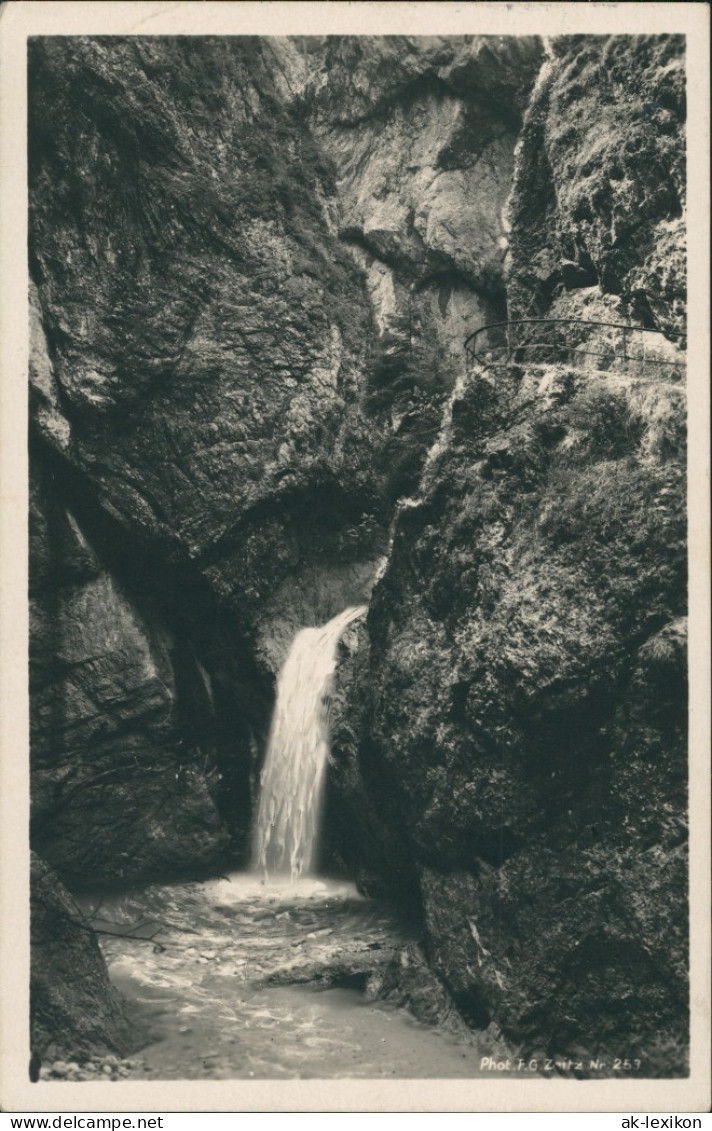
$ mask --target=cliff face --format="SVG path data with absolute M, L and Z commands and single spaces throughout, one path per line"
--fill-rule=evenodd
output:
M 143 595 L 140 608 L 100 561 L 73 514 L 57 495 L 50 473 L 44 472 L 32 482 L 30 528 L 33 575 L 30 595 L 32 626 L 30 658 L 32 704 L 31 739 L 34 776 L 32 794 L 32 838 L 34 847 L 49 858 L 67 882 L 82 886 L 99 875 L 107 883 L 214 863 L 226 841 L 209 788 L 217 785 L 214 761 L 206 768 L 185 739 L 177 702 L 180 678 L 187 679 L 184 646 L 167 628 L 159 608 Z M 212 704 L 204 688 L 194 687 L 195 706 L 209 718 Z
M 346 707 L 337 731 L 338 762 L 344 782 L 358 773 L 361 793 L 353 808 L 365 831 L 382 819 L 401 850 L 382 853 L 376 880 L 368 856 L 363 882 L 407 891 L 422 903 L 431 961 L 473 1023 L 495 1019 L 529 1053 L 582 1056 L 594 1046 L 612 1056 L 621 1041 L 645 1058 L 650 1074 L 682 1071 L 680 1057 L 687 1024 L 686 941 L 686 707 L 685 402 L 680 373 L 655 341 L 647 363 L 594 362 L 473 369 L 457 388 L 416 498 L 400 505 L 387 570 L 374 591 L 369 617 L 370 657 L 351 664 Z M 666 105 L 679 106 L 680 44 L 650 40 L 559 43 L 543 72 L 524 127 L 510 208 L 509 286 L 515 312 L 618 321 L 643 298 L 666 326 L 680 325 L 684 260 L 665 255 L 678 225 L 679 204 L 659 166 L 679 170 L 682 139 L 663 130 L 656 175 L 645 162 L 637 181 L 629 141 L 640 137 L 639 74 L 651 90 L 675 89 Z M 615 106 L 616 133 L 598 110 L 601 86 L 573 87 L 575 74 L 598 74 L 602 66 L 619 86 Z M 611 184 L 607 196 L 576 173 L 595 149 L 599 157 L 588 173 Z M 585 349 L 604 352 L 605 330 L 585 333 Z M 565 99 L 582 107 L 564 130 Z M 561 272 L 564 255 L 573 260 L 578 247 L 578 273 Z M 624 167 L 620 179 L 609 176 L 614 153 Z M 580 225 L 581 200 L 596 202 Z M 355 735 L 348 721 L 355 717 L 364 721 Z M 661 197 L 648 186 L 665 179 Z M 624 218 L 638 207 L 638 224 Z
M 32 570 L 36 615 L 35 830 L 43 849 L 71 880 L 144 875 L 160 838 L 160 867 L 208 863 L 224 845 L 219 815 L 240 855 L 245 853 L 257 764 L 268 724 L 274 677 L 294 632 L 368 596 L 394 498 L 415 486 L 447 393 L 461 369 L 464 327 L 490 318 L 503 294 L 502 208 L 508 191 L 517 130 L 542 50 L 535 41 L 106 39 L 35 39 L 30 50 L 30 218 L 33 462 L 39 481 L 36 499 Z M 81 849 L 83 807 L 119 831 L 99 851 Z M 146 816 L 134 824 L 133 806 L 106 786 L 113 774 L 146 803 Z M 86 543 L 92 581 L 62 564 L 79 552 L 72 542 Z M 494 111 L 484 95 L 493 82 L 498 96 Z
M 42 860 L 33 854 L 31 869 L 31 939 L 33 956 L 31 982 L 32 1027 L 31 1042 L 34 1054 L 39 1057 L 86 1056 L 102 1052 L 125 1054 L 138 1045 L 138 1035 L 128 1020 L 118 993 L 111 987 L 106 966 L 95 935 L 72 897 Z
M 514 152 L 526 103 L 542 58 L 541 44 L 531 36 L 519 39 L 471 36 L 402 38 L 336 37 L 312 44 L 303 96 L 315 138 L 334 166 L 337 203 L 334 219 L 339 235 L 362 270 L 375 324 L 375 358 L 369 385 L 369 403 L 390 416 L 392 431 L 386 454 L 390 499 L 416 488 L 426 446 L 436 438 L 445 398 L 465 368 L 464 338 L 478 326 L 505 317 L 504 267 L 506 245 L 503 211 L 511 188 Z
M 528 110 L 509 206 L 511 240 L 508 258 L 508 294 L 510 317 L 545 316 L 554 305 L 558 317 L 566 314 L 562 293 L 595 287 L 608 296 L 622 321 L 680 331 L 685 327 L 685 111 L 684 40 L 674 36 L 598 37 L 572 36 L 553 41 L 551 58 L 542 72 Z
M 358 270 L 330 228 L 331 174 L 299 115 L 288 108 L 299 69 L 299 53 L 280 41 L 65 39 L 33 40 L 30 53 L 30 256 L 33 281 L 32 388 L 34 463 L 52 498 L 39 490 L 32 567 L 39 690 L 35 713 L 36 833 L 54 863 L 72 880 L 144 875 L 147 859 L 176 870 L 212 859 L 224 844 L 215 804 L 244 853 L 250 806 L 250 780 L 269 719 L 271 684 L 295 625 L 323 620 L 363 593 L 382 534 L 383 508 L 373 463 L 383 445 L 383 424 L 361 408 L 370 314 Z M 84 840 L 83 809 L 118 834 Z M 303 595 L 285 613 L 284 583 Z M 78 577 L 63 560 L 83 558 Z
M 652 1032 L 677 1033 L 685 1017 L 685 825 L 686 793 L 684 400 L 680 388 L 658 379 L 583 376 L 564 366 L 536 372 L 477 373 L 453 402 L 453 426 L 420 502 L 401 511 L 387 571 L 374 594 L 369 621 L 371 653 L 365 684 L 370 725 L 361 733 L 360 763 L 370 805 L 405 829 L 408 862 L 418 879 L 433 963 L 472 1020 L 494 1018 L 531 1052 L 572 1054 L 592 1041 L 602 1050 L 629 1036 L 634 1016 L 638 1043 L 650 1057 Z M 389 787 L 389 810 L 382 803 L 384 782 Z
M 276 674 L 294 631 L 368 598 L 378 571 L 368 623 L 341 657 L 328 811 L 330 849 L 370 891 L 406 901 L 422 915 L 430 962 L 473 1025 L 495 1019 L 513 1041 L 542 1053 L 642 1051 L 669 1073 L 662 1033 L 683 1048 L 686 1019 L 684 406 L 681 351 L 658 335 L 645 366 L 616 364 L 606 330 L 576 330 L 578 347 L 608 353 L 604 371 L 574 363 L 467 369 L 463 338 L 477 327 L 509 317 L 573 318 L 684 330 L 684 58 L 677 38 L 570 37 L 545 48 L 534 38 L 49 39 L 32 42 L 30 58 L 30 178 L 34 842 L 73 885 L 208 868 L 228 850 L 243 863 Z
M 501 40 L 484 37 L 405 40 L 364 38 L 328 40 L 311 68 L 307 91 L 317 138 L 336 167 L 339 230 L 364 267 L 379 329 L 397 332 L 406 322 L 411 336 L 423 336 L 438 343 L 445 387 L 451 387 L 464 364 L 463 341 L 466 333 L 503 312 L 502 266 L 506 244 L 502 213 L 511 188 L 513 158 L 523 111 L 543 56 L 539 42 L 531 38 Z
M 357 271 L 328 229 L 321 198 L 331 190 L 329 174 L 307 131 L 281 101 L 282 55 L 270 42 L 179 40 L 46 40 L 35 43 L 31 59 L 31 260 L 51 362 L 38 414 L 39 429 L 89 478 L 101 506 L 135 537 L 159 546 L 171 560 L 194 563 L 219 592 L 254 602 L 275 585 L 274 555 L 286 558 L 285 537 L 253 544 L 253 527 L 292 522 L 289 501 L 308 487 L 322 502 L 325 526 L 336 505 L 330 493 L 359 520 L 375 486 L 358 447 L 369 449 L 370 435 L 359 413 L 359 383 L 369 319 Z M 48 403 L 63 422 L 48 422 Z

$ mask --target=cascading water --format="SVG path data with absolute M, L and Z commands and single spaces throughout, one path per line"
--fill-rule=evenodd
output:
M 264 875 L 289 875 L 292 880 L 311 871 L 315 864 L 326 767 L 329 749 L 328 700 L 335 668 L 337 643 L 348 625 L 367 611 L 366 605 L 347 608 L 323 626 L 304 629 L 297 634 L 278 678 L 277 695 L 266 756 L 262 773 L 258 816 L 255 833 L 253 868 Z

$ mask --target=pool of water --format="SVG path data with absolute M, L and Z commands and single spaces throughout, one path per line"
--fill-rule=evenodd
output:
M 412 936 L 383 906 L 360 896 L 351 884 L 305 879 L 293 884 L 262 884 L 254 875 L 236 874 L 199 883 L 155 885 L 136 893 L 82 899 L 84 910 L 103 931 L 129 931 L 144 938 L 100 934 L 112 981 L 128 1001 L 130 1014 L 145 1035 L 140 1064 L 128 1071 L 144 1079 L 191 1079 L 383 1077 L 478 1077 L 479 1052 L 475 1042 L 417 1022 L 406 1010 L 369 999 L 365 990 L 370 972 L 385 965 Z

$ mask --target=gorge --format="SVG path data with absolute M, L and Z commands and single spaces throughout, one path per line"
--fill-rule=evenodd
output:
M 318 871 L 340 887 L 330 927 L 328 886 L 278 911 L 309 934 L 334 930 L 333 946 L 317 935 L 299 976 L 381 997 L 456 1035 L 546 1058 L 638 1059 L 641 1077 L 685 1075 L 688 1043 L 685 385 L 685 40 L 681 35 L 576 36 L 34 37 L 28 47 L 30 328 L 30 650 L 33 888 L 33 1047 L 46 1062 L 133 1055 L 138 1042 L 92 931 L 99 893 L 115 927 L 144 915 L 182 931 L 188 903 L 217 939 L 214 907 L 231 905 L 235 938 L 251 939 L 261 900 L 234 878 L 250 869 L 262 778 L 269 805 L 268 748 L 279 675 L 295 637 L 368 605 L 334 649 L 321 853 Z M 477 328 L 532 319 L 570 320 L 565 345 L 597 360 L 510 353 L 498 365 L 467 357 L 465 341 Z M 651 330 L 644 358 L 620 359 L 608 324 Z M 120 988 L 131 991 L 119 940 L 99 935 Z M 234 954 L 215 999 L 243 977 Z M 314 869 L 284 844 L 292 873 Z M 249 991 L 276 974 L 265 965 Z M 151 950 L 153 969 L 171 964 Z

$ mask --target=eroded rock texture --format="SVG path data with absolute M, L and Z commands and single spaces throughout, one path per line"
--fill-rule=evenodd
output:
M 220 847 L 214 805 L 243 857 L 274 680 L 294 631 L 368 597 L 394 500 L 416 487 L 425 452 L 437 433 L 444 398 L 462 369 L 464 330 L 502 311 L 503 207 L 509 188 L 518 125 L 542 52 L 536 40 L 36 39 L 30 46 L 30 211 L 33 462 L 55 509 L 49 565 L 33 543 L 33 590 L 37 605 L 38 702 L 34 743 L 38 785 L 37 834 L 55 864 L 76 874 L 141 875 L 156 846 L 121 852 L 109 835 L 106 850 L 80 853 L 77 830 L 52 818 L 67 798 L 56 779 L 79 775 L 71 811 L 112 809 L 110 828 L 130 820 L 121 792 L 111 793 L 106 775 L 134 774 L 137 751 L 156 768 L 155 789 L 164 791 L 162 865 L 208 860 Z M 90 545 L 94 580 L 59 584 L 72 536 Z M 180 822 L 174 822 L 178 788 L 188 772 L 192 776 Z M 82 633 L 72 631 L 82 601 L 90 611 Z M 116 640 L 120 645 L 99 679 L 97 665 Z M 101 719 L 113 702 L 121 721 Z
M 506 243 L 504 210 L 511 188 L 515 149 L 523 112 L 544 52 L 536 38 L 469 37 L 330 38 L 313 49 L 305 92 L 315 136 L 335 167 L 337 197 L 333 223 L 363 272 L 376 324 L 376 358 L 369 384 L 370 402 L 390 413 L 393 429 L 387 454 L 390 492 L 393 497 L 416 488 L 426 443 L 435 440 L 444 399 L 465 367 L 464 337 L 479 326 L 506 317 L 503 277 Z
M 30 529 L 33 580 L 31 591 L 31 689 L 33 705 L 31 728 L 34 781 L 32 796 L 33 843 L 73 885 L 114 882 L 214 864 L 227 841 L 208 787 L 210 778 L 195 746 L 187 743 L 177 700 L 181 666 L 180 644 L 167 628 L 158 606 L 143 594 L 140 609 L 99 559 L 72 512 L 52 495 L 52 480 L 46 475 L 32 483 Z M 194 706 L 210 715 L 210 698 L 203 688 Z
M 686 1020 L 684 418 L 680 331 L 684 331 L 684 54 L 679 38 L 571 37 L 544 45 L 534 38 L 36 39 L 30 45 L 30 175 L 34 840 L 72 884 L 117 882 L 247 860 L 251 816 L 278 668 L 294 633 L 374 594 L 369 619 L 342 647 L 329 786 L 328 851 L 371 891 L 403 902 L 423 920 L 427 960 L 471 1025 L 499 1024 L 508 1039 L 533 1052 L 645 1056 L 647 1075 L 682 1072 Z M 606 362 L 466 370 L 465 334 L 507 316 L 626 322 L 663 330 L 643 367 L 616 364 L 607 330 L 575 330 L 575 345 Z
M 31 936 L 33 957 L 31 988 L 32 1018 L 32 1047 L 36 1056 L 73 1058 L 102 1051 L 124 1055 L 136 1046 L 137 1035 L 126 1018 L 120 996 L 110 985 L 106 965 L 94 934 L 71 895 L 42 860 L 33 854 L 31 876 Z
M 373 482 L 358 445 L 369 449 L 369 437 L 358 409 L 358 381 L 369 321 L 367 307 L 352 260 L 326 229 L 320 195 L 330 190 L 329 175 L 310 135 L 280 101 L 281 57 L 266 40 L 40 40 L 31 54 L 31 259 L 56 390 L 66 424 L 60 443 L 91 481 L 103 507 L 138 539 L 145 537 L 179 560 L 195 562 L 220 592 L 258 600 L 296 551 L 289 543 L 305 535 L 289 503 L 308 487 L 325 524 L 340 505 L 358 520 Z M 60 442 L 47 426 L 44 437 Z
M 553 40 L 551 57 L 542 71 L 526 117 L 509 209 L 511 229 L 508 296 L 511 317 L 538 317 L 546 314 L 556 292 L 593 286 L 617 298 L 621 321 L 679 331 L 685 328 L 685 118 L 686 114 L 684 40 L 676 36 L 571 36 Z
M 562 370 L 475 376 L 454 403 L 452 432 L 421 502 L 401 512 L 387 574 L 375 591 L 371 614 L 370 731 L 363 737 L 360 763 L 371 804 L 380 809 L 385 785 L 396 824 L 407 836 L 408 856 L 418 876 L 433 963 L 474 1022 L 495 1017 L 513 1038 L 548 1054 L 570 1052 L 629 1038 L 648 1048 L 652 1033 L 680 1033 L 685 1020 L 685 867 L 686 751 L 683 403 L 680 387 L 653 380 L 595 379 Z
M 396 839 L 398 849 L 381 853 L 381 868 L 346 835 L 341 838 L 367 885 L 421 899 L 431 962 L 474 1025 L 496 1018 L 508 1036 L 531 1053 L 585 1055 L 594 1047 L 612 1054 L 621 1040 L 643 1058 L 648 1075 L 684 1073 L 687 1020 L 686 941 L 686 582 L 684 357 L 657 337 L 647 364 L 588 360 L 577 365 L 477 367 L 459 384 L 416 497 L 400 505 L 387 570 L 374 591 L 368 623 L 370 642 L 343 672 L 345 707 L 337 725 L 334 788 L 349 795 L 366 841 Z M 644 107 L 639 88 L 676 91 L 654 108 L 656 130 L 680 107 L 681 44 L 665 39 L 586 41 L 558 43 L 542 74 L 525 126 L 511 207 L 509 287 L 514 311 L 619 322 L 644 275 L 646 302 L 665 328 L 681 324 L 685 260 L 658 236 L 679 229 L 679 198 L 671 190 L 683 140 L 666 126 L 654 160 L 637 170 Z M 593 329 L 571 342 L 605 354 L 606 331 Z M 580 243 L 578 284 L 560 274 L 561 256 L 575 257 L 574 236 Z M 591 77 L 603 67 L 618 86 L 615 104 Z M 358 779 L 360 796 L 343 783 Z M 622 176 L 611 176 L 615 153 Z
M 33 540 L 36 678 L 34 753 L 39 841 L 63 875 L 92 881 L 143 875 L 149 860 L 174 869 L 213 858 L 223 841 L 211 793 L 244 854 L 255 765 L 269 720 L 271 686 L 295 618 L 319 623 L 362 595 L 383 531 L 382 491 L 373 465 L 385 432 L 377 416 L 366 419 L 360 406 L 371 316 L 357 267 L 328 226 L 325 200 L 333 194 L 331 174 L 302 120 L 289 106 L 300 65 L 300 52 L 279 40 L 34 39 L 30 48 L 30 152 L 34 462 L 56 513 L 36 520 L 52 528 Z M 283 585 L 302 593 L 299 612 L 284 613 Z M 75 822 L 83 809 L 106 832 L 99 838 Z

